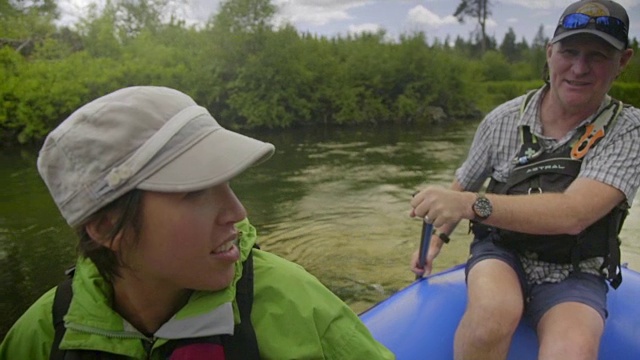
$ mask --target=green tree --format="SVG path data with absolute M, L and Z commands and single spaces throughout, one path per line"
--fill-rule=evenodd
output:
M 213 109 L 225 119 L 237 119 L 245 124 L 252 123 L 245 118 L 241 120 L 238 110 L 239 105 L 242 101 L 230 101 L 231 98 L 244 96 L 235 93 L 244 91 L 242 85 L 238 80 L 239 75 L 253 72 L 245 67 L 256 66 L 256 57 L 264 51 L 273 27 L 273 18 L 277 10 L 269 0 L 228 0 L 220 4 L 219 11 L 209 22 L 206 30 L 210 39 L 210 43 L 205 50 L 211 55 L 204 70 L 209 74 L 202 84 L 209 83 L 215 91 L 210 91 L 205 102 L 209 108 Z
M 521 59 L 520 49 L 516 43 L 516 35 L 513 28 L 509 27 L 508 31 L 505 35 L 502 43 L 500 46 L 500 51 L 505 58 L 511 63 L 513 63 Z
M 51 36 L 55 33 L 56 29 L 53 21 L 58 17 L 58 12 L 55 1 L 51 0 L 36 0 L 28 2 L 5 0 L 0 0 L 0 46 L 7 45 L 15 49 L 24 55 L 30 55 L 38 43 Z
M 230 106 L 230 110 L 237 114 L 236 118 L 242 121 L 241 126 L 249 127 L 285 128 L 311 120 L 311 107 L 310 98 L 313 74 L 310 69 L 306 68 L 299 60 L 298 54 L 302 53 L 302 45 L 295 29 L 291 27 L 286 27 L 276 32 L 265 32 L 265 45 L 262 51 L 249 55 L 247 61 L 238 73 L 236 78 L 225 86 L 230 94 L 228 101 Z
M 269 0 L 229 0 L 221 3 L 218 13 L 214 17 L 215 26 L 229 33 L 255 33 L 269 29 L 272 29 L 273 25 L 272 21 L 277 9 Z
M 158 31 L 158 28 L 162 26 L 162 18 L 164 13 L 165 17 L 168 13 L 169 0 L 117 0 L 115 4 L 118 24 L 119 28 L 125 33 L 127 37 L 132 37 L 140 33 L 143 29 L 152 32 Z
M 511 69 L 508 62 L 506 58 L 502 53 L 495 51 L 487 51 L 484 55 L 481 63 L 483 68 L 482 72 L 486 81 L 505 81 L 511 79 Z
M 549 39 L 545 34 L 544 30 L 544 26 L 541 24 L 538 29 L 534 38 L 531 46 L 530 57 L 533 70 L 532 72 L 536 74 L 541 74 L 546 65 L 546 49 Z
M 91 4 L 86 18 L 81 20 L 78 26 L 80 34 L 83 40 L 83 48 L 87 50 L 92 56 L 98 58 L 102 57 L 113 58 L 119 58 L 122 51 L 122 39 L 119 33 L 116 25 L 117 19 L 116 14 L 118 9 L 109 1 L 103 11 L 99 13 L 96 4 Z
M 487 44 L 486 23 L 487 19 L 491 14 L 491 9 L 490 11 L 491 4 L 490 0 L 461 0 L 453 15 L 457 18 L 460 23 L 464 23 L 464 18 L 469 17 L 474 18 L 477 22 L 481 39 L 480 44 L 481 53 L 485 52 L 487 48 Z

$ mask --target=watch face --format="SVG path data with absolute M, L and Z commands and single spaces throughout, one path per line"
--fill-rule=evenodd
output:
M 492 206 L 490 201 L 485 197 L 479 196 L 474 203 L 473 208 L 474 211 L 477 216 L 482 219 L 485 219 L 491 215 L 492 211 Z

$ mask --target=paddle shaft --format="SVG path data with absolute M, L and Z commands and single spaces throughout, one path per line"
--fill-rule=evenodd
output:
M 418 263 L 420 268 L 424 268 L 430 244 L 430 242 L 433 230 L 433 225 L 424 221 L 423 221 L 421 238 L 419 252 L 419 256 Z M 420 275 L 416 275 L 416 279 L 422 278 Z

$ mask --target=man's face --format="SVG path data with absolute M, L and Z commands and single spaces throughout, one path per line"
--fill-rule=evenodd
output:
M 547 47 L 547 59 L 549 67 L 551 89 L 564 107 L 578 109 L 590 108 L 599 106 L 603 98 L 610 88 L 613 82 L 628 62 L 633 53 L 630 49 L 619 51 L 597 36 L 586 34 L 579 34 L 567 38 Z

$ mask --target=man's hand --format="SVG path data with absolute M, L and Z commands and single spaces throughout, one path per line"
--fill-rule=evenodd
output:
M 474 217 L 472 206 L 476 198 L 476 194 L 469 192 L 463 192 L 438 186 L 430 186 L 417 193 L 411 200 L 412 210 L 410 214 L 411 217 L 421 217 L 426 219 L 437 228 L 446 224 L 449 225 L 456 224 L 463 219 L 473 219 Z
M 443 245 L 442 240 L 438 236 L 432 235 L 429 248 L 425 262 L 424 268 L 419 268 L 419 250 L 417 250 L 412 254 L 410 266 L 412 272 L 419 276 L 425 276 L 429 275 L 432 271 L 433 260 L 437 257 Z

